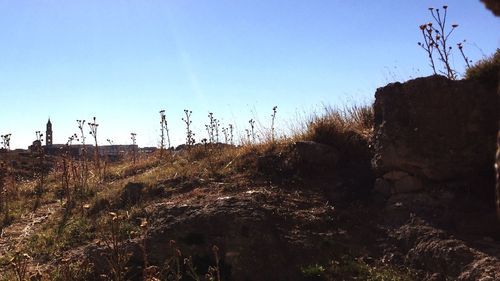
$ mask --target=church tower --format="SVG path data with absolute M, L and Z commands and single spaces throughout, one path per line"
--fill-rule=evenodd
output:
M 53 135 L 52 128 L 52 124 L 49 117 L 49 119 L 46 126 L 46 146 L 52 146 L 53 142 Z

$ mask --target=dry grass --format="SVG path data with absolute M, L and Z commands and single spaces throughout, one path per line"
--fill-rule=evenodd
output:
M 28 253 L 36 259 L 52 259 L 66 251 L 86 244 L 98 238 L 95 232 L 108 224 L 106 218 L 111 211 L 130 218 L 126 225 L 128 229 L 138 229 L 137 219 L 143 215 L 143 207 L 150 203 L 172 195 L 178 187 L 191 186 L 192 190 L 182 191 L 186 196 L 196 196 L 196 188 L 217 186 L 219 182 L 232 182 L 231 188 L 237 188 L 241 185 L 247 186 L 257 178 L 264 177 L 267 182 L 274 173 L 277 178 L 284 178 L 281 165 L 290 157 L 294 141 L 301 140 L 310 140 L 334 146 L 341 151 L 361 151 L 365 153 L 372 133 L 373 113 L 371 107 L 354 107 L 338 110 L 328 107 L 323 114 L 313 116 L 303 123 L 304 127 L 293 136 L 288 138 L 278 138 L 272 128 L 268 133 L 262 133 L 262 142 L 238 146 L 219 144 L 193 145 L 177 151 L 165 150 L 161 156 L 153 154 L 138 158 L 135 163 L 130 158 L 110 164 L 102 178 L 97 176 L 97 171 L 91 170 L 87 182 L 89 191 L 83 196 L 74 196 L 72 204 L 65 204 L 64 198 L 58 195 L 61 189 L 61 172 L 57 168 L 47 175 L 45 183 L 46 191 L 37 199 L 33 192 L 36 186 L 36 179 L 13 183 L 9 188 L 17 192 L 10 194 L 10 205 L 17 218 L 32 211 L 35 199 L 44 204 L 59 201 L 60 210 L 47 220 L 19 251 Z M 140 183 L 144 188 L 139 202 L 131 205 L 117 205 L 125 187 L 129 182 Z M 70 184 L 73 189 L 80 183 L 74 178 Z M 263 173 L 261 169 L 270 170 Z M 54 159 L 55 164 L 59 159 Z
M 316 141 L 322 143 L 328 144 L 332 142 L 341 135 L 350 132 L 355 133 L 362 137 L 366 138 L 370 138 L 373 128 L 373 111 L 372 107 L 366 106 L 354 106 L 341 109 L 337 109 L 330 107 L 325 107 L 323 115 L 313 115 L 308 122 L 307 130 L 299 137 L 303 139 Z
M 74 197 L 77 201 L 74 205 L 78 207 L 104 199 L 110 202 L 118 196 L 128 182 L 138 182 L 147 187 L 155 187 L 160 183 L 175 179 L 216 181 L 222 178 L 239 177 L 246 175 L 253 177 L 257 176 L 259 172 L 259 158 L 267 157 L 274 161 L 287 158 L 294 141 L 301 140 L 309 140 L 333 146 L 344 153 L 345 157 L 362 156 L 366 158 L 368 147 L 372 132 L 373 118 L 372 108 L 367 106 L 354 106 L 340 110 L 330 107 L 326 107 L 324 113 L 311 116 L 307 121 L 303 122 L 304 126 L 291 137 L 274 137 L 270 130 L 261 143 L 238 146 L 219 144 L 196 145 L 179 151 L 167 150 L 161 158 L 154 154 L 147 157 L 141 157 L 134 163 L 129 159 L 110 164 L 102 181 L 97 176 L 95 171 L 91 171 L 88 179 L 89 191 L 85 195 Z M 9 204 L 13 214 L 19 215 L 31 211 L 35 200 L 40 203 L 64 199 L 57 193 L 61 192 L 60 170 L 56 169 L 46 177 L 46 191 L 40 199 L 33 196 L 36 180 L 30 180 L 9 184 L 6 188 L 9 192 Z M 74 178 L 71 187 L 78 186 Z M 52 161 L 57 163 L 57 158 Z
M 497 49 L 495 53 L 489 57 L 479 61 L 473 66 L 466 71 L 465 78 L 468 79 L 477 79 L 483 81 L 495 81 L 497 86 L 498 84 L 500 72 L 500 49 Z
M 292 139 L 297 140 L 302 140 L 313 141 L 332 146 L 343 152 L 345 157 L 353 157 L 367 154 L 369 145 L 373 131 L 374 114 L 372 106 L 353 106 L 340 109 L 329 107 L 325 107 L 324 112 L 320 115 L 314 115 L 310 117 L 307 123 L 301 131 L 297 132 Z

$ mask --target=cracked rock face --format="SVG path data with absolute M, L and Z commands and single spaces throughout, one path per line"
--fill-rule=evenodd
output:
M 475 81 L 451 81 L 441 75 L 415 79 L 404 83 L 393 83 L 377 90 L 374 107 L 375 115 L 375 133 L 374 144 L 375 154 L 372 163 L 378 176 L 394 171 L 399 171 L 433 181 L 459 180 L 485 176 L 491 173 L 496 147 L 496 141 L 498 113 L 498 98 L 496 89 Z

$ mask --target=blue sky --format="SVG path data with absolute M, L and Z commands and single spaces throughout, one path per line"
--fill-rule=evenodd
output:
M 89 120 L 95 115 L 100 126 L 98 134 L 101 145 L 109 138 L 116 143 L 130 143 L 130 132 L 136 132 L 139 146 L 157 146 L 159 139 L 159 109 L 165 109 L 174 144 L 182 143 L 185 135 L 182 120 L 184 108 L 191 109 L 196 140 L 206 136 L 203 125 L 208 122 L 207 113 L 212 112 L 225 124 L 233 123 L 240 132 L 247 128 L 249 118 L 257 119 L 263 127 L 269 126 L 273 106 L 278 105 L 277 127 L 284 131 L 310 113 L 321 110 L 323 105 L 339 106 L 370 103 L 377 88 L 389 83 L 431 74 L 425 54 L 416 44 L 420 39 L 419 24 L 431 20 L 427 8 L 449 4 L 449 21 L 460 25 L 451 39 L 452 44 L 467 38 L 466 52 L 474 62 L 493 53 L 500 45 L 500 19 L 495 17 L 477 0 L 430 1 L 262 0 L 115 0 L 111 1 L 93 0 L 10 0 L 0 0 L 0 134 L 12 133 L 12 147 L 27 147 L 35 137 L 35 131 L 44 129 L 49 115 L 53 123 L 55 143 L 64 143 L 77 129 L 76 118 Z M 454 55 L 455 69 L 463 70 L 461 57 Z

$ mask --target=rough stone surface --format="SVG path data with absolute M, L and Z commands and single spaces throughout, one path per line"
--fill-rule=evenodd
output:
M 498 113 L 498 97 L 495 89 L 473 81 L 453 81 L 441 76 L 430 76 L 430 77 L 414 79 L 405 83 L 394 83 L 378 89 L 374 106 L 375 118 L 374 156 L 372 163 L 378 175 L 397 170 L 436 181 L 456 180 L 490 174 L 496 148 L 496 141 Z
M 418 191 L 423 189 L 424 187 L 422 182 L 419 178 L 412 176 L 408 175 L 404 177 L 402 177 L 402 178 L 395 181 L 394 180 L 393 194 L 396 193 L 405 193 Z
M 427 225 L 420 221 L 416 220 L 403 226 L 396 232 L 395 238 L 399 241 L 401 248 L 407 250 L 406 261 L 420 268 L 424 268 L 448 277 L 446 280 L 498 280 L 499 277 L 500 262 L 497 258 L 485 256 L 487 255 L 467 246 L 463 241 L 451 237 L 444 232 Z
M 407 173 L 400 171 L 392 171 L 383 175 L 383 178 L 387 180 L 394 181 L 400 180 L 405 177 L 409 176 L 408 173 Z
M 395 239 L 392 243 L 396 244 L 405 263 L 410 265 L 414 268 L 427 271 L 427 276 L 418 280 L 500 280 L 500 246 L 498 242 L 500 238 L 500 226 L 496 224 L 493 213 L 484 206 L 484 202 L 461 192 L 457 193 L 445 186 L 441 187 L 434 186 L 426 192 L 399 194 L 391 196 L 387 201 L 383 214 L 385 220 L 384 225 L 389 226 L 388 235 Z M 390 254 L 398 254 L 393 249 Z M 464 229 L 465 225 L 469 230 Z
M 393 194 L 408 193 L 417 191 L 422 190 L 424 186 L 421 180 L 417 177 L 412 176 L 407 173 L 399 171 L 392 171 L 385 174 L 381 177 L 376 179 L 374 187 L 374 191 L 386 196 Z
M 496 161 L 495 165 L 496 175 L 496 202 L 497 214 L 499 221 L 500 219 L 500 130 L 498 133 L 497 142 L 497 146 Z
M 323 187 L 307 184 L 307 188 L 275 187 L 263 182 L 242 186 L 240 180 L 233 182 L 211 182 L 200 180 L 189 188 L 184 188 L 176 181 L 161 184 L 178 186 L 169 195 L 144 204 L 142 209 L 122 216 L 137 224 L 147 217 L 148 229 L 141 235 L 123 241 L 126 252 L 131 254 L 127 267 L 127 280 L 143 280 L 144 251 L 149 265 L 157 272 L 175 253 L 170 240 L 176 241 L 176 245 L 184 256 L 192 256 L 194 265 L 202 275 L 207 272 L 208 266 L 215 263 L 212 245 L 218 245 L 222 280 L 305 280 L 300 269 L 312 264 L 330 264 L 341 261 L 345 253 L 353 253 L 371 264 L 383 264 L 415 270 L 418 275 L 414 280 L 498 280 L 498 269 L 500 265 L 500 229 L 489 230 L 476 223 L 486 214 L 490 214 L 494 223 L 496 218 L 491 210 L 481 210 L 483 202 L 461 192 L 456 193 L 444 184 L 439 187 L 430 187 L 424 192 L 394 194 L 382 203 L 360 204 L 360 200 L 349 205 L 326 198 Z M 99 239 L 78 251 L 70 260 L 80 261 L 83 254 L 93 265 L 92 271 L 95 277 L 87 280 L 99 280 L 100 274 L 107 274 L 110 270 L 106 257 L 112 252 Z M 331 280 L 367 280 L 359 276 L 332 276 Z M 399 180 L 406 178 L 406 174 L 394 172 L 387 177 Z M 480 224 L 496 226 L 489 220 Z M 467 227 L 475 232 L 462 232 Z M 381 177 L 381 181 L 390 181 Z
M 172 240 L 176 241 L 176 246 L 187 256 L 192 255 L 193 263 L 203 274 L 207 272 L 207 266 L 216 264 L 212 246 L 216 245 L 219 249 L 220 266 L 223 273 L 222 280 L 300 280 L 300 268 L 312 260 L 321 259 L 333 252 L 334 245 L 324 244 L 331 238 L 335 231 L 330 225 L 335 208 L 317 209 L 323 199 L 312 193 L 298 198 L 295 191 L 279 195 L 268 192 L 264 187 L 235 194 L 206 193 L 200 198 L 190 196 L 158 202 L 145 208 L 150 217 L 148 233 L 144 241 L 139 238 L 126 244 L 127 252 L 132 253 L 128 264 L 130 280 L 142 280 L 141 267 L 143 263 L 141 247 L 145 247 L 149 264 L 161 266 L 172 256 Z M 107 249 L 101 246 L 91 246 L 86 249 L 86 255 L 90 256 L 98 274 L 109 272 L 109 266 L 103 256 Z M 285 214 L 293 205 L 295 209 L 293 213 Z M 215 187 L 202 189 L 207 192 Z M 201 193 L 199 188 L 193 193 Z
M 322 166 L 331 166 L 336 164 L 338 160 L 338 151 L 334 148 L 330 146 L 312 141 L 299 141 L 295 143 L 295 147 L 298 154 L 300 160 L 307 164 L 315 166 L 315 165 Z

